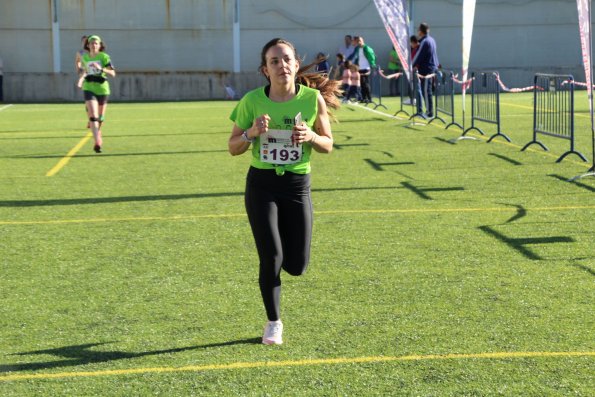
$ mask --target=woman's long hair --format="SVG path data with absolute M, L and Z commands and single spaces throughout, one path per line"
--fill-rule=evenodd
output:
M 337 109 L 341 106 L 338 97 L 341 93 L 340 86 L 340 81 L 329 78 L 328 74 L 324 74 L 308 71 L 316 62 L 300 68 L 296 75 L 296 82 L 309 87 L 317 89 L 321 94 L 326 103 L 328 108 Z M 283 44 L 289 46 L 292 50 L 296 59 L 299 60 L 297 52 L 293 44 L 288 41 L 281 38 L 276 38 L 269 41 L 263 48 L 261 54 L 261 62 L 259 70 L 264 76 L 263 69 L 266 65 L 266 52 L 272 47 L 279 44 Z M 329 116 L 333 119 L 335 118 L 330 111 L 328 111 Z M 265 74 L 265 78 L 269 79 Z

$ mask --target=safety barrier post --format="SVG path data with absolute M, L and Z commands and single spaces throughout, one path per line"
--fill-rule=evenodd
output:
M 377 109 L 378 107 L 388 108 L 382 104 L 382 86 L 381 81 L 382 79 L 376 68 L 372 68 L 369 78 L 370 88 L 370 96 L 372 101 L 365 104 L 366 107 L 370 104 L 374 105 L 374 109 Z M 379 99 L 377 103 L 373 101 L 374 96 Z
M 454 73 L 451 71 L 443 70 L 437 74 L 435 89 L 435 117 L 430 120 L 429 125 L 435 120 L 440 120 L 444 125 L 447 122 L 439 115 L 442 113 L 448 116 L 451 116 L 451 122 L 445 126 L 445 130 L 454 125 L 462 129 L 464 128 L 459 123 L 455 122 L 454 97 Z
M 569 140 L 570 144 L 570 149 L 561 155 L 555 162 L 561 162 L 564 158 L 570 154 L 575 154 L 580 157 L 583 161 L 588 162 L 583 154 L 575 150 L 574 115 L 574 80 L 572 75 L 565 75 L 536 74 L 534 78 L 534 109 L 533 132 L 533 139 L 520 150 L 524 151 L 533 144 L 537 144 L 545 151 L 549 150 L 543 143 L 538 140 L 538 134 Z
M 413 97 L 417 101 L 422 101 L 421 105 L 416 102 L 416 111 L 409 119 L 411 120 L 416 117 L 420 117 L 424 119 L 424 120 L 429 119 L 427 115 L 423 113 L 423 107 L 428 104 L 428 93 L 432 85 L 433 78 L 420 75 L 416 71 L 412 74 L 413 78 Z M 421 85 L 422 98 L 417 98 L 418 87 Z M 417 109 L 421 109 L 422 111 L 420 113 Z
M 509 142 L 512 142 L 508 136 L 501 132 L 500 101 L 500 86 L 498 80 L 498 72 L 473 72 L 472 77 L 473 82 L 471 87 L 472 105 L 471 127 L 465 130 L 462 135 L 465 136 L 470 130 L 476 130 L 482 135 L 486 135 L 480 128 L 475 125 L 475 121 L 494 124 L 497 126 L 497 132 L 489 138 L 487 142 L 489 143 L 499 135 Z
M 410 102 L 408 103 L 412 106 L 414 105 L 413 98 L 414 97 L 413 92 L 410 87 L 409 81 L 404 73 L 398 78 L 400 89 L 400 106 L 399 110 L 393 115 L 396 116 L 401 113 L 403 113 L 407 116 L 411 116 L 404 108 L 405 102 L 405 98 L 408 98 Z

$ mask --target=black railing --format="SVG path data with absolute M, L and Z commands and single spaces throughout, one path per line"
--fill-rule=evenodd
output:
M 560 162 L 570 154 L 575 154 L 586 162 L 587 160 L 583 154 L 575 150 L 574 111 L 574 78 L 570 75 L 536 74 L 534 78 L 534 108 L 533 139 L 521 149 L 523 151 L 533 144 L 537 144 L 545 150 L 549 150 L 542 142 L 538 140 L 538 134 L 564 139 L 570 141 L 570 149 L 561 155 L 556 162 Z

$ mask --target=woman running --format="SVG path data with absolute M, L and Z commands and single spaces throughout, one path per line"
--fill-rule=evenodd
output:
M 290 42 L 277 38 L 267 43 L 262 50 L 260 71 L 270 83 L 246 94 L 235 108 L 230 117 L 234 124 L 228 144 L 230 153 L 235 156 L 245 153 L 251 147 L 251 165 L 248 172 L 245 195 L 245 205 L 259 257 L 259 283 L 268 321 L 265 326 L 262 344 L 282 344 L 283 326 L 280 315 L 281 269 L 294 276 L 302 275 L 306 270 L 310 256 L 313 214 L 310 191 L 310 157 L 312 150 L 322 153 L 330 153 L 334 147 L 327 107 L 338 108 L 339 81 L 329 80 L 327 76 L 318 74 L 304 74 L 300 69 L 300 62 L 294 47 Z
M 82 65 L 85 72 L 79 81 L 79 86 L 83 91 L 91 128 L 95 142 L 94 149 L 95 153 L 101 153 L 102 143 L 101 125 L 104 120 L 104 116 L 110 91 L 110 87 L 106 76 L 116 77 L 116 73 L 111 62 L 110 56 L 104 52 L 105 46 L 99 36 L 92 35 L 87 38 L 85 48 L 88 52 L 82 55 L 81 60 Z

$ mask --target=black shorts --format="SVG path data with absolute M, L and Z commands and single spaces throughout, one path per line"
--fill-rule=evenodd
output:
M 85 101 L 93 100 L 97 100 L 97 101 L 99 105 L 103 105 L 107 102 L 108 96 L 106 95 L 98 95 L 90 91 L 83 91 Z

